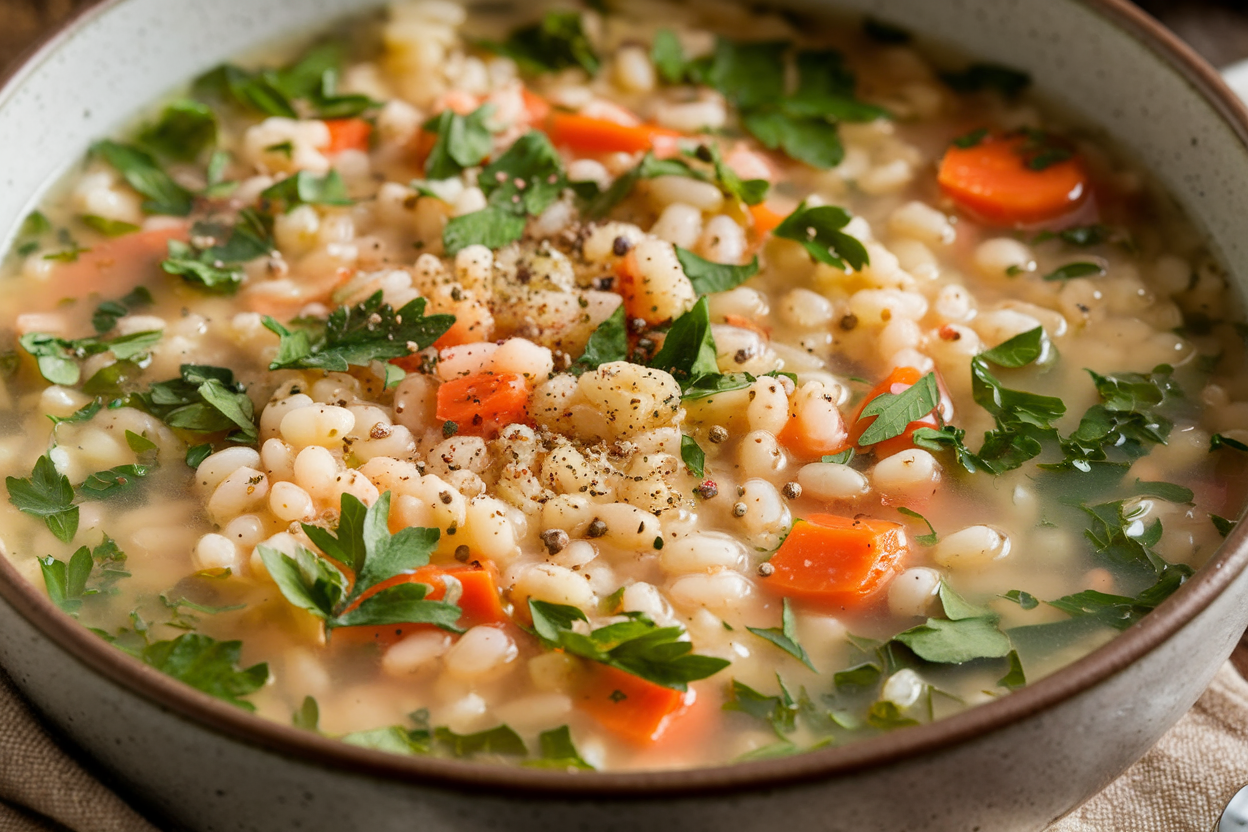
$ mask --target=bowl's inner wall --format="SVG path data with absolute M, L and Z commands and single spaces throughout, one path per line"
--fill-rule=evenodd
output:
M 1106 129 L 1177 198 L 1234 276 L 1248 275 L 1248 237 L 1239 233 L 1239 218 L 1248 212 L 1248 168 L 1241 164 L 1244 140 L 1219 115 L 1214 105 L 1192 92 L 1192 83 L 1127 32 L 1104 25 L 1105 3 L 1070 0 L 790 0 L 785 4 L 812 13 L 831 7 L 872 15 L 979 58 L 1030 71 L 1042 96 L 1062 103 L 1078 119 Z M 105 4 L 89 14 L 91 25 L 79 28 L 23 70 L 20 90 L 11 85 L 0 96 L 0 149 L 6 162 L 0 180 L 0 241 L 9 241 L 21 219 L 58 175 L 79 159 L 92 140 L 125 124 L 139 110 L 215 63 L 282 37 L 313 31 L 326 20 L 383 6 L 383 0 L 213 0 L 130 0 Z

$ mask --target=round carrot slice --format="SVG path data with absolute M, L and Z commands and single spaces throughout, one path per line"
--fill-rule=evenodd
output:
M 971 146 L 952 145 L 946 152 L 939 169 L 938 181 L 943 190 L 961 207 L 983 221 L 996 225 L 1027 225 L 1054 220 L 1072 212 L 1089 197 L 1091 190 L 1088 174 L 1079 158 L 1055 144 L 1044 144 L 1045 139 L 1032 132 L 999 136 L 989 135 Z

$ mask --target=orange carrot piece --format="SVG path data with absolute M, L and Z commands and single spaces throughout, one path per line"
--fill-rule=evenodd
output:
M 987 136 L 972 147 L 949 146 L 939 168 L 938 181 L 944 192 L 961 207 L 987 223 L 1006 226 L 1034 224 L 1058 219 L 1075 211 L 1091 194 L 1090 179 L 1081 161 L 1076 157 L 1053 163 L 1040 170 L 1029 169 L 1024 145 L 1030 140 L 1024 135 Z
M 329 119 L 324 122 L 329 131 L 330 140 L 325 152 L 330 155 L 334 155 L 346 150 L 368 151 L 373 127 L 368 121 L 358 118 L 344 118 L 340 119 Z
M 523 104 L 528 122 L 533 125 L 543 125 L 550 116 L 552 108 L 548 101 L 527 88 L 523 86 L 521 93 Z
M 753 221 L 753 227 L 755 235 L 760 238 L 770 233 L 783 222 L 785 216 L 769 207 L 765 202 L 748 207 Z
M 27 301 L 29 311 L 41 311 L 55 307 L 63 298 L 87 296 L 92 293 L 109 296 L 123 294 L 147 280 L 162 274 L 158 264 L 168 256 L 167 245 L 170 239 L 186 241 L 189 235 L 189 224 L 181 224 L 131 233 L 96 244 L 90 250 L 81 252 L 76 261 L 56 264 L 48 289 Z
M 445 422 L 454 422 L 460 434 L 492 438 L 506 425 L 527 422 L 527 407 L 530 395 L 528 383 L 523 376 L 513 373 L 480 373 L 444 382 L 438 389 L 436 401 L 436 419 Z
M 836 454 L 849 447 L 843 443 L 843 433 L 835 443 L 823 443 L 816 437 L 810 435 L 800 426 L 800 420 L 791 415 L 777 437 L 778 442 L 792 454 L 797 460 L 810 461 L 819 461 L 823 456 Z
M 594 154 L 617 152 L 631 153 L 652 150 L 665 150 L 675 146 L 675 142 L 682 137 L 681 133 L 651 124 L 627 126 L 613 121 L 564 112 L 553 112 L 547 121 L 547 132 L 555 147 L 563 147 L 577 153 Z
M 762 584 L 777 594 L 813 604 L 825 609 L 850 609 L 862 607 L 900 571 L 906 550 L 906 539 L 901 525 L 883 521 L 823 514 L 814 514 L 797 521 L 780 547 L 769 561 L 774 571 Z
M 913 433 L 923 427 L 937 428 L 953 419 L 952 400 L 938 374 L 937 383 L 940 395 L 938 405 L 925 416 L 910 423 L 900 435 L 882 441 L 860 450 L 869 450 L 882 459 L 913 447 Z M 871 401 L 886 393 L 899 394 L 920 380 L 924 374 L 912 367 L 900 367 L 893 370 L 886 379 L 870 391 L 859 406 L 849 426 L 851 446 L 857 447 L 860 438 L 875 420 L 876 416 L 862 417 L 862 412 Z
M 458 624 L 465 628 L 481 625 L 498 625 L 511 623 L 500 599 L 498 569 L 489 561 L 479 565 L 446 567 L 431 565 L 423 567 L 408 575 L 401 575 L 384 582 L 364 593 L 360 601 L 387 588 L 405 583 L 422 583 L 430 586 L 431 590 L 425 597 L 429 600 L 440 600 L 445 597 L 446 585 L 444 578 L 448 576 L 460 581 L 462 593 L 457 603 L 463 611 Z M 387 647 L 413 633 L 433 629 L 433 624 L 396 624 L 394 625 L 345 627 L 335 631 L 334 638 L 353 643 L 376 643 Z
M 607 665 L 594 665 L 589 678 L 579 691 L 576 698 L 581 708 L 592 716 L 607 730 L 636 745 L 644 746 L 657 742 L 674 722 L 693 705 L 697 697 L 693 689 L 683 692 L 664 687 Z

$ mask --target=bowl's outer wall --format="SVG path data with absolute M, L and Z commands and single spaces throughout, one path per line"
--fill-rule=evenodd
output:
M 279 830 L 401 832 L 481 832 L 504 829 L 516 832 L 678 830 L 682 832 L 773 832 L 779 826 L 813 832 L 1036 832 L 1095 793 L 1144 752 L 1191 706 L 1244 629 L 1248 572 L 1241 572 L 1234 584 L 1169 641 L 1103 683 L 1030 718 L 937 753 L 820 782 L 697 798 L 567 799 L 509 797 L 375 779 L 276 754 L 212 732 L 107 681 L 64 653 L 9 606 L 0 604 L 0 662 L 50 719 L 90 752 L 142 806 L 194 832 L 273 832 Z
M 218 734 L 103 677 L 66 653 L 7 602 L 0 604 L 0 661 L 59 728 L 83 745 L 143 802 L 190 830 L 294 829 L 457 830 L 496 829 L 773 829 L 779 819 L 795 828 L 818 830 L 1036 830 L 1088 797 L 1147 749 L 1195 700 L 1248 622 L 1248 607 L 1236 601 L 1248 587 L 1248 574 L 1239 573 L 1233 584 L 1171 639 L 1107 680 L 1025 720 L 919 759 L 812 784 L 705 799 L 528 801 L 332 771 Z M 1204 230 L 1239 281 L 1248 275 L 1248 251 L 1236 225 L 1248 199 L 1248 155 L 1238 134 L 1181 74 L 1130 35 L 1106 25 L 1098 11 L 1069 0 L 842 0 L 840 6 L 873 13 L 980 57 L 1030 70 L 1042 92 L 1064 103 L 1076 116 L 1102 126 L 1162 180 Z M 179 82 L 227 57 L 341 13 L 380 5 L 374 0 L 134 0 L 106 7 L 29 67 L 0 98 L 0 184 L 0 228 L 10 234 L 38 194 L 95 138 L 132 119 L 136 103 L 151 102 Z

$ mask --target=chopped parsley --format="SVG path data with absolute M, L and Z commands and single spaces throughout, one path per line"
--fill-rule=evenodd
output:
M 294 557 L 262 544 L 257 551 L 284 597 L 292 604 L 323 620 L 328 631 L 339 627 L 418 623 L 432 624 L 450 632 L 463 632 L 457 623 L 462 611 L 452 598 L 459 586 L 450 576 L 445 576 L 447 600 L 428 600 L 431 587 L 421 583 L 401 583 L 375 591 L 380 584 L 427 565 L 440 535 L 437 529 L 407 527 L 392 536 L 387 529 L 391 492 L 386 492 L 369 508 L 351 494 L 342 494 L 337 535 L 320 526 L 302 523 L 303 530 L 324 555 L 300 547 Z M 355 577 L 351 582 L 334 562 L 346 565 Z
M 140 132 L 137 143 L 157 156 L 177 161 L 192 162 L 198 159 L 202 153 L 215 145 L 217 141 L 217 119 L 212 109 L 197 101 L 182 99 L 173 102 L 165 107 L 159 120 Z
M 491 153 L 493 145 L 493 135 L 486 122 L 494 109 L 488 104 L 463 117 L 448 108 L 425 123 L 423 129 L 437 138 L 425 164 L 425 174 L 429 179 L 440 180 L 456 176 L 465 169 L 477 166 Z
M 584 352 L 569 368 L 569 372 L 578 376 L 587 371 L 595 369 L 603 364 L 625 360 L 628 356 L 628 343 L 625 319 L 625 311 L 622 304 L 595 329 L 588 339 Z
M 228 432 L 227 441 L 256 445 L 258 437 L 253 405 L 242 384 L 235 381 L 232 370 L 211 366 L 183 364 L 178 378 L 152 384 L 147 391 L 128 396 L 125 403 L 154 415 L 170 427 L 197 436 Z
M 110 351 L 119 361 L 129 361 L 147 356 L 162 337 L 162 331 L 156 330 L 132 333 L 112 338 L 93 336 L 70 340 L 39 332 L 28 333 L 17 339 L 22 348 L 35 358 L 41 375 L 51 383 L 66 386 L 76 385 L 81 377 L 80 360 Z
M 144 213 L 180 216 L 190 215 L 195 199 L 191 192 L 173 180 L 148 153 L 136 147 L 104 139 L 92 146 L 92 154 L 98 156 L 117 170 L 131 187 L 146 199 L 141 206 Z
M 503 42 L 477 41 L 475 45 L 514 60 L 525 71 L 531 73 L 557 72 L 566 69 L 579 67 L 592 76 L 598 72 L 602 62 L 585 34 L 580 13 L 572 11 L 553 11 L 547 13 L 539 22 L 517 29 Z
M 241 641 L 219 641 L 198 633 L 188 633 L 170 641 L 160 641 L 148 645 L 136 655 L 148 665 L 196 689 L 248 711 L 254 711 L 256 707 L 242 698 L 259 690 L 269 679 L 268 665 L 263 663 L 243 669 L 239 667 L 242 645 Z
M 79 523 L 79 508 L 74 504 L 75 492 L 68 478 L 57 470 L 49 454 L 45 454 L 36 461 L 29 478 L 6 477 L 10 503 L 24 513 L 42 518 L 50 531 L 61 541 L 68 542 L 75 536 Z
M 50 556 L 39 558 L 40 567 L 50 599 L 61 609 L 67 613 L 76 616 L 84 601 L 89 597 L 115 593 L 114 584 L 121 579 L 131 575 L 125 568 L 126 555 L 119 549 L 114 541 L 106 535 L 101 543 L 95 547 L 81 546 L 65 563 Z
M 340 306 L 331 313 L 326 321 L 306 322 L 292 330 L 267 315 L 263 320 L 264 326 L 280 337 L 279 349 L 269 369 L 317 369 L 342 372 L 352 366 L 365 367 L 375 361 L 384 362 L 425 349 L 451 328 L 456 318 L 450 315 L 424 315 L 425 298 L 414 299 L 397 311 L 383 301 L 383 293 L 379 291 L 356 306 Z M 387 382 L 395 382 L 402 377 L 402 370 L 386 364 Z
M 230 294 L 240 287 L 246 276 L 244 264 L 259 257 L 269 255 L 276 247 L 272 234 L 272 217 L 251 209 L 244 209 L 239 214 L 233 227 L 217 222 L 197 222 L 192 228 L 192 244 L 172 239 L 168 241 L 168 258 L 161 263 L 161 268 L 167 273 L 180 276 L 187 282 L 209 292 L 221 294 Z
M 898 512 L 908 517 L 918 520 L 928 527 L 929 533 L 924 535 L 916 535 L 915 540 L 922 545 L 929 546 L 934 546 L 938 541 L 938 535 L 930 521 L 920 513 L 906 507 L 902 506 L 897 508 Z
M 96 309 L 92 316 L 92 323 L 97 333 L 103 334 L 113 329 L 119 319 L 133 312 L 151 305 L 154 301 L 150 292 L 146 287 L 139 286 L 126 295 L 119 299 L 102 302 Z
M 798 641 L 796 623 L 796 618 L 791 608 L 789 598 L 784 598 L 782 609 L 782 626 L 778 628 L 765 628 L 746 627 L 750 632 L 769 642 L 800 661 L 812 671 L 816 670 L 807 652 Z
M 1082 277 L 1101 276 L 1105 274 L 1105 268 L 1098 263 L 1088 262 L 1073 262 L 1060 267 L 1042 277 L 1044 281 L 1063 281 Z
M 869 401 L 862 411 L 860 418 L 876 417 L 859 438 L 858 445 L 865 447 L 902 435 L 910 424 L 930 414 L 937 406 L 940 400 L 940 394 L 934 373 L 928 373 L 899 394 L 884 393 Z
M 730 664 L 727 660 L 694 654 L 682 626 L 659 627 L 644 614 L 637 612 L 623 612 L 625 620 L 592 630 L 587 635 L 574 629 L 576 622 L 588 623 L 585 613 L 575 607 L 532 599 L 528 601 L 535 633 L 549 649 L 563 649 L 568 654 L 607 665 L 659 685 L 681 691 L 687 690 L 687 683 L 711 676 Z
M 303 169 L 260 192 L 261 202 L 281 211 L 289 211 L 300 205 L 351 206 L 353 202 L 348 195 L 345 184 L 337 170 L 332 169 L 322 176 Z
M 841 230 L 850 222 L 851 215 L 843 209 L 835 206 L 808 207 L 803 203 L 774 230 L 775 237 L 793 240 L 800 243 L 815 260 L 841 269 L 852 268 L 858 271 L 870 262 L 868 254 L 862 242 Z
M 689 279 L 698 295 L 703 295 L 727 291 L 740 285 L 759 272 L 759 261 L 757 255 L 748 264 L 738 265 L 722 264 L 707 260 L 680 246 L 675 246 L 676 255 L 684 273 Z
M 695 477 L 702 478 L 705 474 L 705 453 L 694 437 L 682 433 L 681 440 L 681 457 L 686 466 Z
M 954 91 L 962 93 L 971 93 L 987 91 L 996 92 L 1007 98 L 1017 97 L 1031 85 L 1032 79 L 1027 73 L 1002 65 L 990 63 L 973 63 L 961 72 L 946 72 L 940 74 L 940 78 Z

